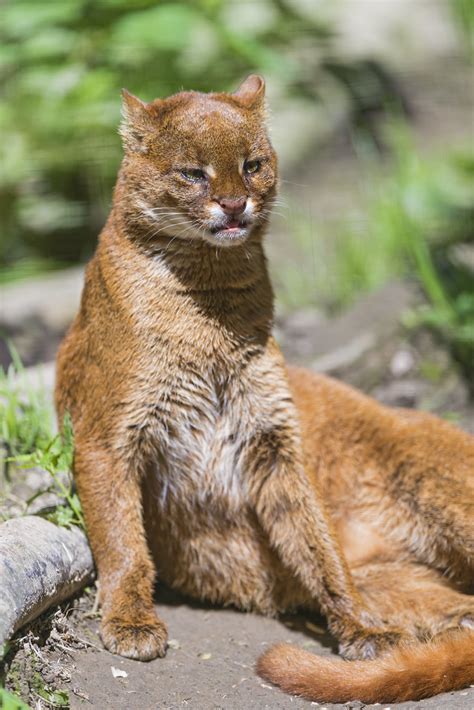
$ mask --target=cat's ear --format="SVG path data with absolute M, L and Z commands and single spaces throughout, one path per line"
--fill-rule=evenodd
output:
M 125 89 L 122 89 L 122 121 L 119 128 L 119 132 L 122 138 L 125 149 L 134 152 L 144 153 L 147 150 L 145 140 L 146 136 L 153 130 L 153 116 L 154 112 L 151 104 L 145 103 Z
M 253 74 L 247 77 L 233 94 L 239 101 L 241 103 L 248 108 L 255 109 L 264 109 L 265 87 L 265 81 L 261 76 Z

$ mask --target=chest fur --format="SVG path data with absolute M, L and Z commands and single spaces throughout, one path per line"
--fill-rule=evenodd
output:
M 258 420 L 258 412 L 263 411 L 257 396 L 253 402 L 249 392 L 228 384 L 224 386 L 212 381 L 206 383 L 203 379 L 189 378 L 170 390 L 161 392 L 157 405 L 160 412 L 153 423 L 151 435 L 154 439 L 154 448 L 157 453 L 151 466 L 153 476 L 155 480 L 156 501 L 163 512 L 171 506 L 189 509 L 201 508 L 211 510 L 217 506 L 236 511 L 245 505 L 246 493 L 245 462 L 250 438 Z

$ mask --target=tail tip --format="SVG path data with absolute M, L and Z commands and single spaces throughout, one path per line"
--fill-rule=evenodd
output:
M 284 689 L 288 684 L 289 674 L 292 675 L 293 667 L 296 660 L 300 660 L 299 657 L 298 649 L 288 643 L 277 643 L 262 654 L 257 661 L 256 670 L 260 677 Z
M 277 685 L 281 684 L 283 674 L 286 674 L 290 665 L 290 657 L 295 650 L 290 644 L 280 643 L 272 646 L 259 657 L 256 664 L 256 672 L 260 677 Z

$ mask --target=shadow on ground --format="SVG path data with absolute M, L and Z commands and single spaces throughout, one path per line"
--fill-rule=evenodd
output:
M 188 708 L 194 710 L 277 710 L 281 708 L 310 708 L 318 704 L 285 695 L 255 675 L 254 666 L 256 659 L 272 643 L 286 641 L 318 654 L 330 655 L 335 649 L 333 640 L 326 630 L 324 621 L 316 617 L 289 616 L 279 619 L 270 619 L 229 609 L 222 609 L 200 604 L 176 595 L 168 590 L 160 589 L 157 599 L 157 610 L 169 626 L 170 646 L 166 658 L 144 663 L 124 659 L 94 647 L 74 653 L 71 685 L 87 698 L 93 708 L 111 708 L 115 710 Z M 424 701 L 399 704 L 396 708 L 467 710 L 474 706 L 474 688 L 433 698 Z M 98 624 L 97 620 L 88 622 L 81 632 L 95 645 L 100 646 L 96 633 Z M 71 709 L 85 708 L 85 699 L 71 693 Z M 354 702 L 344 705 L 319 704 L 321 708 L 373 707 Z M 126 673 L 126 677 L 114 677 L 112 667 Z

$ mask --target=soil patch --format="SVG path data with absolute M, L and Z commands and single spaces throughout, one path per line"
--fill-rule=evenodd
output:
M 257 657 L 272 643 L 285 641 L 296 644 L 315 653 L 327 655 L 333 653 L 334 645 L 322 619 L 297 615 L 274 619 L 196 604 L 161 587 L 157 597 L 157 610 L 169 626 L 170 644 L 166 658 L 146 663 L 140 663 L 113 655 L 103 649 L 97 634 L 98 616 L 93 607 L 94 593 L 93 588 L 62 609 L 44 617 L 16 641 L 7 664 L 7 687 L 28 699 L 32 708 L 70 707 L 74 710 L 88 708 L 123 710 L 163 710 L 185 708 L 192 710 L 271 710 L 317 707 L 328 709 L 374 707 L 355 702 L 344 705 L 318 704 L 285 695 L 255 675 L 254 666 Z M 474 703 L 474 688 L 419 701 L 390 706 L 404 708 L 470 710 Z

